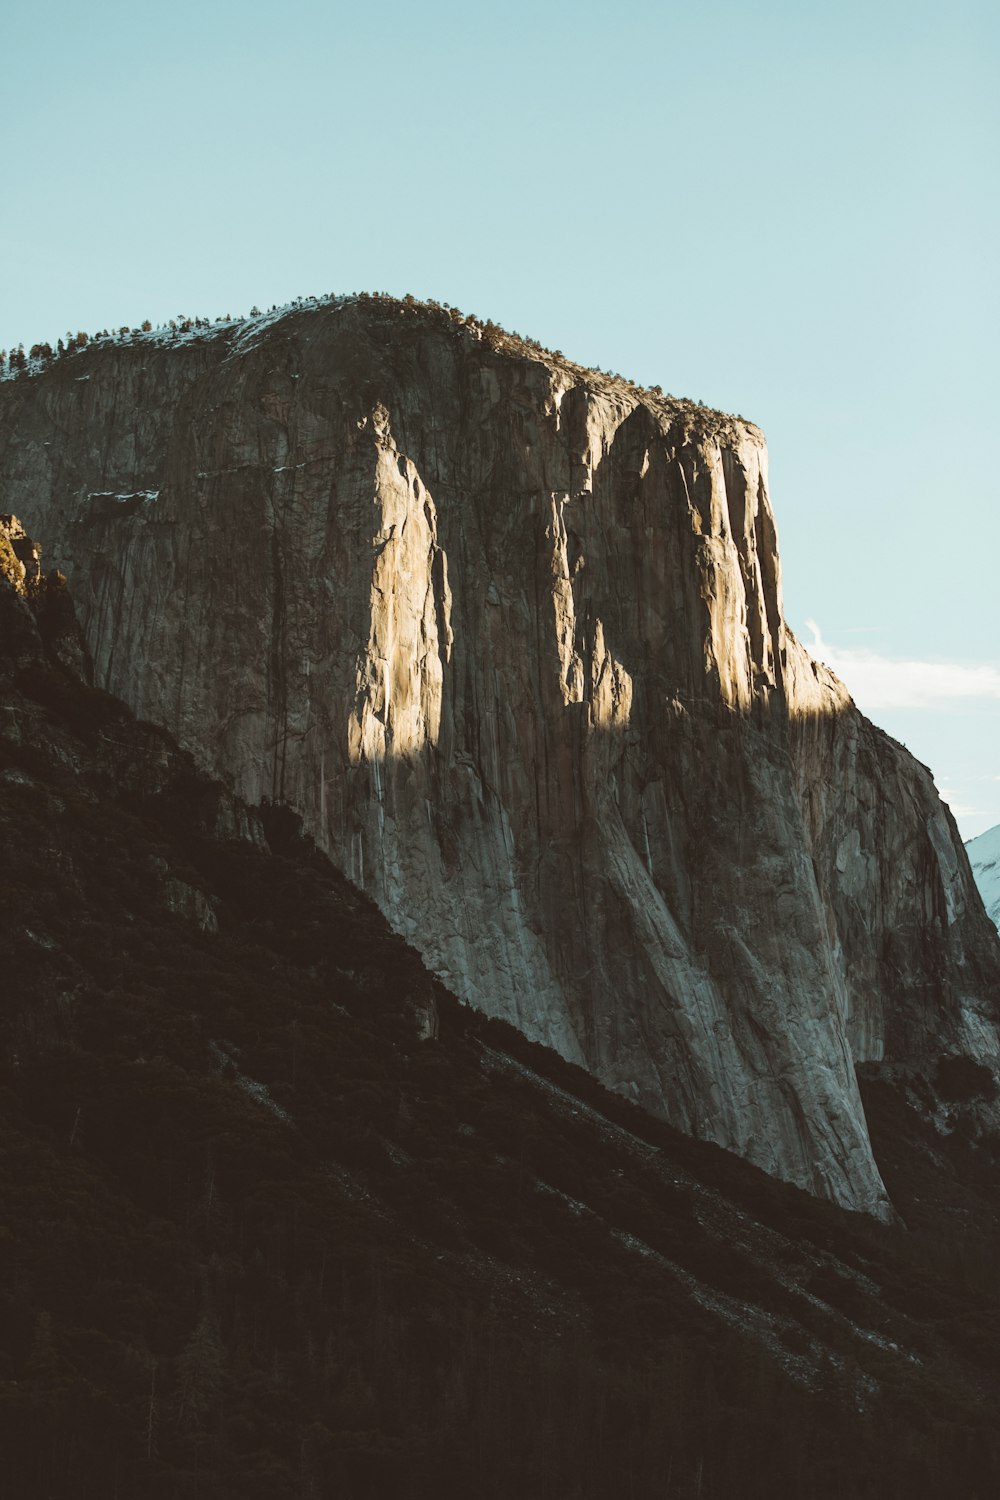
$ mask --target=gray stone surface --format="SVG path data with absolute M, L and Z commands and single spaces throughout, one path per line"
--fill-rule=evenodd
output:
M 186 339 L 96 347 L 0 387 L 0 494 L 70 578 L 101 682 L 168 728 L 247 797 L 290 800 L 322 844 L 465 1001 L 508 1019 L 686 1130 L 738 1151 L 772 1172 L 871 1213 L 887 1211 L 854 1078 L 855 1060 L 908 1060 L 950 1049 L 996 1055 L 1000 946 L 977 898 L 957 831 L 926 770 L 858 713 L 842 685 L 807 654 L 785 625 L 763 434 L 750 423 L 646 392 L 424 311 L 347 302 Z
M 966 848 L 975 880 L 988 915 L 995 925 L 1000 929 L 1000 825 L 996 825 L 967 843 Z

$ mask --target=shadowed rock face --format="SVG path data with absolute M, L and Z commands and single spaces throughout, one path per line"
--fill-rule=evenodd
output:
M 822 1194 L 878 1214 L 886 1207 L 854 1078 L 854 1061 L 900 1061 L 947 1050 L 996 1054 L 1000 946 L 978 900 L 955 828 L 925 769 L 859 715 L 839 681 L 813 662 L 785 626 L 763 437 L 753 425 L 639 391 L 519 346 L 491 350 L 477 332 L 395 304 L 352 302 L 237 326 L 170 347 L 152 339 L 94 348 L 0 387 L 0 492 L 70 577 L 100 682 L 173 732 L 246 797 L 292 801 L 315 836 L 464 1000 L 514 1023 L 681 1126 Z

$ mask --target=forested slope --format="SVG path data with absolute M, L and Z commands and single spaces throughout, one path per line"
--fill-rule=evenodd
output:
M 37 572 L 29 542 L 7 526 L 0 589 L 0 916 L 4 957 L 0 1030 L 0 1442 L 8 1491 L 19 1497 L 349 1497 L 677 1497 L 993 1495 L 1000 1477 L 995 1151 L 976 1123 L 989 1075 L 953 1065 L 938 1077 L 874 1080 L 865 1091 L 876 1154 L 900 1218 L 891 1228 L 811 1198 L 718 1149 L 677 1134 L 510 1028 L 459 1005 L 279 807 L 248 808 L 207 777 L 165 736 L 92 687 L 64 585 Z

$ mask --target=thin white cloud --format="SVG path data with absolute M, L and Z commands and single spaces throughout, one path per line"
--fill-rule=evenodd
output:
M 813 656 L 824 662 L 841 678 L 862 710 L 868 712 L 881 709 L 934 708 L 956 700 L 1000 700 L 1000 667 L 992 665 L 975 665 L 890 659 L 866 648 L 834 646 L 823 640 L 819 626 L 811 619 L 806 622 L 814 637 L 808 648 Z
M 969 805 L 962 801 L 961 794 L 946 785 L 942 785 L 938 787 L 939 796 L 948 806 L 956 819 L 971 818 L 980 816 L 980 809 L 974 806 Z

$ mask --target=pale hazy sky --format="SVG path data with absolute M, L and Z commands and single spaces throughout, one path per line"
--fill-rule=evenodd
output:
M 372 289 L 443 299 L 590 362 L 754 418 L 768 434 L 789 621 L 844 677 L 861 705 L 932 767 L 967 836 L 1000 821 L 1000 484 L 993 452 L 997 431 L 1000 8 L 992 0 L 823 2 L 518 0 L 488 8 L 455 3 L 173 2 L 0 4 L 0 49 L 7 88 L 0 126 L 0 347 L 150 318 L 242 312 L 301 294 Z

